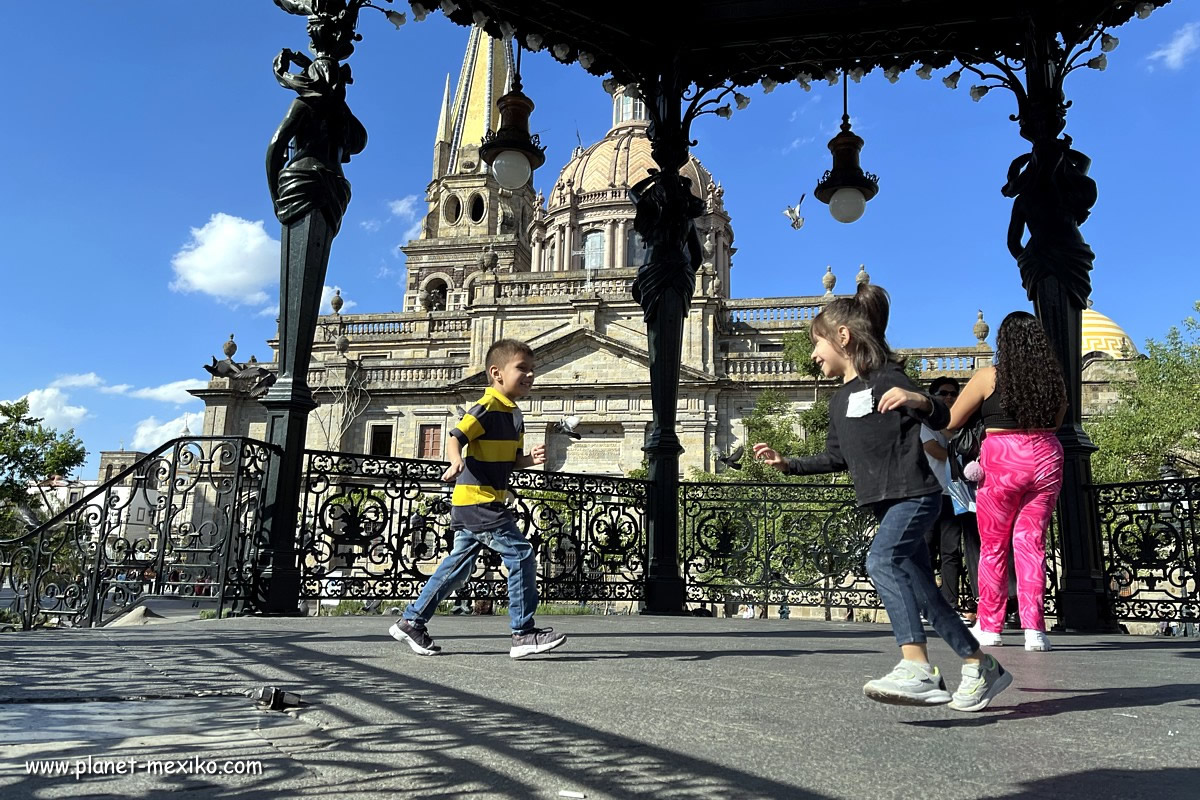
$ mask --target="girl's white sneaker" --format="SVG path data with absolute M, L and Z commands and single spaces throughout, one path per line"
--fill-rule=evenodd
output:
M 982 630 L 978 621 L 975 626 L 969 630 L 979 643 L 980 647 L 998 647 L 1004 645 L 1000 633 L 987 632 Z
M 1052 650 L 1052 645 L 1044 632 L 1039 630 L 1027 629 L 1024 631 L 1025 637 L 1025 650 L 1030 651 L 1048 651 Z

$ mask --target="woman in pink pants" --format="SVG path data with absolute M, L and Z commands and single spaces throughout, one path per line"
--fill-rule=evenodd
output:
M 1055 433 L 1066 412 L 1066 394 L 1062 371 L 1039 321 L 1030 313 L 1018 311 L 1006 316 L 997 334 L 996 366 L 979 369 L 961 393 L 952 410 L 950 429 L 962 426 L 977 409 L 981 408 L 986 432 L 979 461 L 984 473 L 977 495 L 977 517 L 981 546 L 978 584 L 979 598 L 977 627 L 972 631 L 982 646 L 1000 646 L 1007 595 L 1007 552 L 1012 547 L 1016 572 L 1020 617 L 1025 633 L 1025 650 L 1046 651 L 1052 648 L 1045 634 L 1044 605 L 1045 573 L 1045 534 L 1062 485 L 1063 451 Z

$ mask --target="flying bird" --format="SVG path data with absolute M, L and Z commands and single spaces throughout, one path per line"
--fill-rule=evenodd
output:
M 804 224 L 804 218 L 800 216 L 800 207 L 807 194 L 802 194 L 800 201 L 793 207 L 785 207 L 783 214 L 790 219 L 792 228 L 798 230 L 802 228 Z
M 744 454 L 744 445 L 738 445 L 732 452 L 726 455 L 718 455 L 717 462 L 729 469 L 738 470 L 742 469 L 741 460 Z
M 554 425 L 556 431 L 565 435 L 574 440 L 579 440 L 583 437 L 576 430 L 580 422 L 580 416 L 565 417 Z

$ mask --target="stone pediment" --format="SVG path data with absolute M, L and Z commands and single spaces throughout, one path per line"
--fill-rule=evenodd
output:
M 537 386 L 555 386 L 615 384 L 649 384 L 649 355 L 646 350 L 586 328 L 576 328 L 554 339 L 537 344 L 534 348 Z M 717 377 L 683 365 L 680 369 L 680 382 L 713 382 Z M 487 381 L 486 372 L 479 371 L 463 379 L 457 386 L 485 386 Z

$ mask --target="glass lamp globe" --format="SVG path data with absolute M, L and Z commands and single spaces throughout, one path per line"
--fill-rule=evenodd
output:
M 829 203 L 830 212 L 834 219 L 843 223 L 851 223 L 856 221 L 864 214 L 866 201 L 861 191 L 852 187 L 843 187 L 835 192 Z
M 531 177 L 531 166 L 527 157 L 518 151 L 512 150 L 505 150 L 498 154 L 492 164 L 492 171 L 498 183 L 504 188 L 511 190 L 516 190 L 524 187 Z

